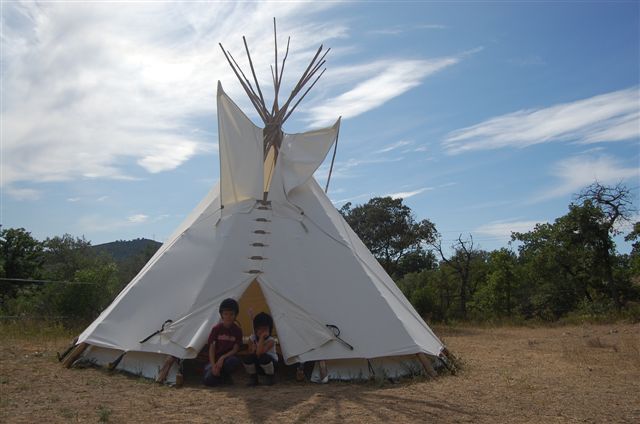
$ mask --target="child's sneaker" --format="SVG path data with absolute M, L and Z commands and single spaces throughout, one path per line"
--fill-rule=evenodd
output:
M 258 383 L 258 378 L 257 374 L 250 374 L 249 377 L 247 385 L 251 387 L 252 386 L 256 386 L 260 383 Z

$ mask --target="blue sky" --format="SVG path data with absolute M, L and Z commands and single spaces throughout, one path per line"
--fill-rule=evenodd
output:
M 596 179 L 607 184 L 623 182 L 635 190 L 637 207 L 640 170 L 640 15 L 639 2 L 412 2 L 242 3 L 191 3 L 95 2 L 85 5 L 68 2 L 2 2 L 2 121 L 1 222 L 4 227 L 25 227 L 39 238 L 66 233 L 85 236 L 94 243 L 142 237 L 164 240 L 219 178 L 215 93 L 217 81 L 258 124 L 259 120 L 216 45 L 220 42 L 245 64 L 241 37 L 246 34 L 263 87 L 268 85 L 273 54 L 272 17 L 277 17 L 281 49 L 291 35 L 291 50 L 285 73 L 285 84 L 294 84 L 320 43 L 330 47 L 326 73 L 284 127 L 288 133 L 324 126 L 343 116 L 338 154 L 328 195 L 338 208 L 348 200 L 358 205 L 377 195 L 402 196 L 418 217 L 432 220 L 447 242 L 470 233 L 481 248 L 493 249 L 506 245 L 511 231 L 524 231 L 565 214 L 572 195 Z M 315 175 L 324 186 L 328 169 L 326 162 Z

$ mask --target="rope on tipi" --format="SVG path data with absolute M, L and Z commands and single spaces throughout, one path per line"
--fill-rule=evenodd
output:
M 338 126 L 336 137 L 334 145 L 334 149 L 331 162 L 327 180 L 324 192 L 327 193 L 334 165 L 337 149 L 339 134 L 340 127 Z M 339 121 L 342 120 L 340 116 Z

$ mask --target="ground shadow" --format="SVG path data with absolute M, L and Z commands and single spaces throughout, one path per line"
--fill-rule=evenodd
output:
M 474 421 L 477 413 L 462 405 L 453 402 L 434 399 L 430 388 L 431 382 L 423 379 L 404 379 L 397 383 L 369 381 L 365 382 L 331 382 L 325 385 L 315 384 L 308 381 L 298 383 L 295 379 L 295 366 L 289 367 L 279 364 L 275 386 L 246 387 L 247 378 L 242 369 L 233 374 L 234 384 L 209 389 L 202 385 L 201 376 L 190 372 L 185 375 L 185 387 L 224 392 L 228 398 L 235 399 L 243 403 L 252 422 L 278 421 L 280 420 L 303 423 L 313 421 L 333 422 L 337 423 L 357 417 L 363 420 L 382 421 L 420 421 L 428 419 L 463 421 Z M 396 389 L 413 389 L 409 398 L 398 393 Z

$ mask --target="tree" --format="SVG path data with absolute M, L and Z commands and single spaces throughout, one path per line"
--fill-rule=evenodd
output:
M 636 221 L 633 225 L 631 232 L 625 236 L 625 241 L 629 242 L 633 242 L 632 245 L 632 249 L 631 254 L 640 254 L 640 221 Z
M 488 271 L 486 277 L 474 295 L 473 301 L 474 307 L 482 316 L 482 318 L 493 317 L 510 317 L 514 316 L 518 305 L 522 299 L 518 296 L 520 283 L 518 259 L 514 252 L 505 248 L 490 252 L 488 264 Z
M 401 278 L 407 271 L 417 271 L 416 267 L 424 265 L 429 267 L 432 262 L 427 253 L 422 249 L 422 245 L 433 241 L 436 233 L 435 225 L 428 220 L 416 221 L 410 208 L 402 203 L 402 199 L 394 199 L 390 197 L 377 197 L 371 199 L 365 204 L 353 207 L 351 203 L 346 204 L 339 210 L 347 222 L 390 275 L 396 278 Z
M 21 276 L 21 278 L 38 278 L 51 281 L 43 284 L 35 285 L 31 284 L 22 286 L 6 297 L 1 308 L 10 315 L 24 315 L 53 318 L 63 318 L 82 321 L 94 319 L 100 311 L 110 303 L 119 288 L 117 282 L 117 267 L 111 258 L 104 254 L 97 254 L 92 250 L 89 242 L 83 238 L 75 238 L 67 234 L 60 237 L 47 238 L 43 243 L 35 242 L 25 230 L 20 231 L 7 231 L 8 237 L 3 237 L 3 247 L 18 245 L 9 241 L 17 239 L 11 235 L 20 234 L 21 246 L 27 245 L 34 247 L 29 250 L 37 253 L 37 272 L 31 272 Z
M 521 242 L 519 249 L 520 260 L 524 268 L 524 279 L 530 293 L 530 313 L 543 319 L 554 320 L 576 308 L 582 298 L 592 303 L 596 293 L 605 291 L 600 277 L 601 273 L 594 259 L 594 233 L 601 211 L 590 204 L 582 206 L 571 204 L 567 214 L 556 219 L 554 223 L 537 224 L 533 230 L 526 233 L 512 233 L 512 240 Z
M 615 247 L 612 236 L 620 233 L 620 223 L 629 222 L 635 210 L 632 201 L 633 197 L 630 189 L 620 183 L 614 186 L 603 185 L 598 182 L 594 182 L 579 193 L 576 198 L 579 204 L 585 207 L 595 206 L 602 212 L 597 218 L 596 225 L 592 226 L 595 256 L 603 272 L 602 277 L 611 294 L 612 299 L 618 308 L 622 307 L 623 302 L 620 295 L 620 288 L 614 277 Z
M 31 236 L 31 233 L 22 228 L 10 228 L 0 231 L 0 260 L 2 277 L 26 279 L 36 277 L 43 262 L 43 248 L 42 244 Z
M 471 277 L 472 261 L 477 252 L 474 249 L 473 237 L 470 234 L 467 239 L 463 239 L 461 234 L 451 247 L 455 253 L 449 258 L 444 254 L 442 244 L 442 239 L 440 235 L 432 241 L 431 245 L 437 252 L 440 256 L 444 264 L 452 269 L 457 275 L 459 279 L 458 293 L 459 305 L 459 310 L 460 314 L 463 319 L 467 319 L 467 303 L 474 288 L 471 285 Z
M 457 289 L 456 277 L 447 268 L 436 268 L 434 269 L 425 269 L 420 272 L 406 274 L 402 279 L 398 281 L 398 285 L 410 302 L 418 312 L 422 316 L 429 320 L 440 321 L 447 321 L 451 316 L 455 315 L 454 294 Z
M 629 197 L 629 191 L 620 186 L 606 187 L 596 183 L 588 187 L 576 196 L 577 202 L 569 205 L 569 212 L 550 223 L 537 225 L 530 233 L 512 233 L 512 239 L 522 243 L 519 248 L 520 260 L 524 270 L 523 277 L 530 292 L 531 313 L 546 319 L 555 319 L 583 305 L 593 310 L 600 309 L 604 310 L 614 305 L 619 309 L 628 301 L 637 297 L 628 274 L 621 268 L 628 268 L 627 261 L 616 255 L 613 235 L 617 234 L 619 223 L 627 218 L 633 209 Z
M 41 243 L 30 235 L 32 234 L 23 228 L 10 228 L 0 230 L 0 276 L 5 278 L 26 279 L 33 279 L 39 276 L 44 259 L 43 256 L 43 247 Z M 17 289 L 16 285 L 5 282 L 0 285 L 0 303 L 4 303 L 6 299 L 15 296 Z
M 76 271 L 94 263 L 98 255 L 90 249 L 91 243 L 84 238 L 74 237 L 68 234 L 45 239 L 43 243 L 44 249 L 44 256 L 43 273 L 46 279 L 60 281 L 74 281 Z

